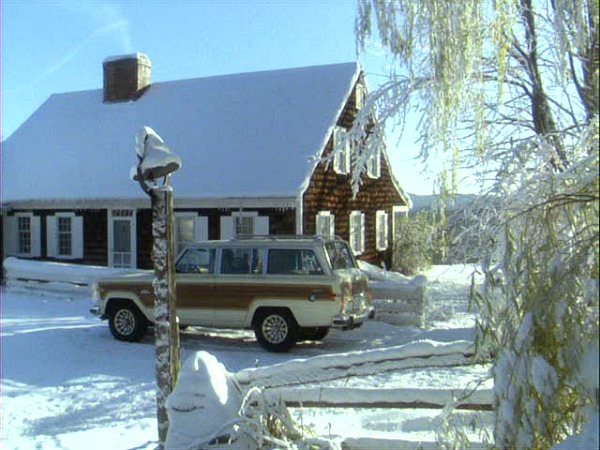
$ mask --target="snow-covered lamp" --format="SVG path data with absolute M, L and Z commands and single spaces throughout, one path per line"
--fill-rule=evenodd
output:
M 138 165 L 132 169 L 133 179 L 137 181 L 155 181 L 160 178 L 166 177 L 180 168 L 182 163 L 180 157 L 174 154 L 159 135 L 151 127 L 145 126 L 141 128 L 136 137 L 136 151 L 139 161 Z M 169 181 L 166 178 L 165 182 Z

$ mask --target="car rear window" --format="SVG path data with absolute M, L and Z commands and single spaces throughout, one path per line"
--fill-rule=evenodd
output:
M 267 273 L 272 274 L 299 275 L 324 275 L 323 270 L 315 254 L 312 250 L 294 249 L 269 249 Z

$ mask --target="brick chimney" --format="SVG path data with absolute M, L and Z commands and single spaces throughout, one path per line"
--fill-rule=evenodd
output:
M 118 56 L 106 58 L 103 63 L 104 83 L 104 103 L 138 100 L 144 92 L 147 87 L 150 86 L 150 76 L 151 62 L 147 55 L 139 53 L 134 54 Z

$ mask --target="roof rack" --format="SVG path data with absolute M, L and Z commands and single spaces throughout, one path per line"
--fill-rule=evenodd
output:
M 233 240 L 278 240 L 282 239 L 297 240 L 322 240 L 327 238 L 319 235 L 309 235 L 287 234 L 265 235 L 241 234 L 233 238 Z

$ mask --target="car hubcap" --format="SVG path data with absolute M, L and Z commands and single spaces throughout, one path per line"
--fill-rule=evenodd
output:
M 135 318 L 132 312 L 128 310 L 124 309 L 118 311 L 115 316 L 114 322 L 116 330 L 122 335 L 129 335 L 133 333 L 135 326 Z
M 263 323 L 262 328 L 263 334 L 267 341 L 274 344 L 278 344 L 284 341 L 288 334 L 288 326 L 284 318 L 277 315 L 273 315 L 266 318 Z

